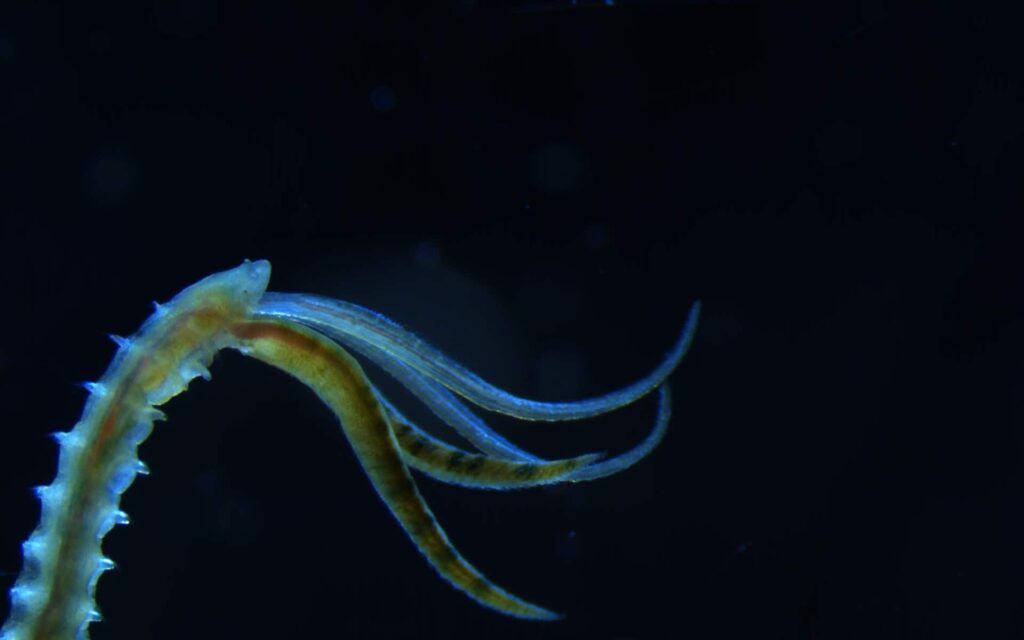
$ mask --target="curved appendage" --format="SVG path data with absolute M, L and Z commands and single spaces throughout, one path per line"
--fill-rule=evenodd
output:
M 420 494 L 403 460 L 389 419 L 373 388 L 356 360 L 337 344 L 312 330 L 281 320 L 261 319 L 237 324 L 233 329 L 243 353 L 283 370 L 310 387 L 337 415 L 352 447 L 375 489 L 417 546 L 440 575 L 479 603 L 506 614 L 529 619 L 548 620 L 558 618 L 557 614 L 523 600 L 496 586 L 463 558 L 449 541 Z
M 480 407 L 526 420 L 551 421 L 575 420 L 602 414 L 632 403 L 663 383 L 685 355 L 692 341 L 700 311 L 700 302 L 693 304 L 686 325 L 678 340 L 662 362 L 649 374 L 631 385 L 599 397 L 573 402 L 539 402 L 515 396 L 486 382 L 410 332 L 382 315 L 354 304 L 311 295 L 268 293 L 260 302 L 258 314 L 289 319 L 326 333 L 346 336 L 345 340 L 354 340 L 370 345 L 457 393 Z
M 594 480 L 618 473 L 634 465 L 647 456 L 662 440 L 666 432 L 671 413 L 671 394 L 667 385 L 661 385 L 659 389 L 659 408 L 655 426 L 643 441 L 631 449 L 614 457 L 591 464 L 567 475 L 565 479 L 572 482 Z
M 671 394 L 666 384 L 659 388 L 659 406 L 654 428 L 642 442 L 629 450 L 606 460 L 600 460 L 601 454 L 593 454 L 562 460 L 513 461 L 463 451 L 430 435 L 404 416 L 385 398 L 380 398 L 391 420 L 405 460 L 413 468 L 439 480 L 472 488 L 489 489 L 525 488 L 565 481 L 576 482 L 593 480 L 616 474 L 634 465 L 647 456 L 664 438 L 671 415 Z
M 452 484 L 481 489 L 511 489 L 532 487 L 560 482 L 573 477 L 574 472 L 582 471 L 601 458 L 601 454 L 589 454 L 568 459 L 536 462 L 528 461 L 512 461 L 468 452 L 446 443 L 425 433 L 403 416 L 388 403 L 383 401 L 403 458 L 409 466 L 435 479 Z

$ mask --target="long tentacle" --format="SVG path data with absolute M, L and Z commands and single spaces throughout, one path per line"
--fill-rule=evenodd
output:
M 483 605 L 507 614 L 530 619 L 547 620 L 558 618 L 557 614 L 523 600 L 498 587 L 465 560 L 449 541 L 421 496 L 403 460 L 387 414 L 357 361 L 340 346 L 316 332 L 288 321 L 267 319 L 239 322 L 232 330 L 240 342 L 239 349 L 249 355 L 287 372 L 311 388 L 336 414 L 353 449 L 378 493 L 417 546 L 442 577 Z
M 575 402 L 539 402 L 515 396 L 488 383 L 396 323 L 377 313 L 350 303 L 310 295 L 269 293 L 262 298 L 258 310 L 260 314 L 289 319 L 325 332 L 330 328 L 372 345 L 483 408 L 527 420 L 554 421 L 581 419 L 607 412 L 631 403 L 660 385 L 677 366 L 689 348 L 696 328 L 700 309 L 699 301 L 692 306 L 682 334 L 662 362 L 648 375 L 632 384 L 602 396 Z
M 659 408 L 655 426 L 643 441 L 631 449 L 614 457 L 581 468 L 567 475 L 565 480 L 572 481 L 586 481 L 593 480 L 618 473 L 634 465 L 647 456 L 664 438 L 671 415 L 671 395 L 667 384 L 663 384 L 659 389 Z
M 472 488 L 493 489 L 525 488 L 566 481 L 572 482 L 589 481 L 616 474 L 636 464 L 654 450 L 665 436 L 671 415 L 671 394 L 666 384 L 659 388 L 659 406 L 654 428 L 641 443 L 623 453 L 608 459 L 599 461 L 600 455 L 592 454 L 564 460 L 530 462 L 505 460 L 466 452 L 431 436 L 399 412 L 389 401 L 381 397 L 393 425 L 404 458 L 410 466 L 439 480 Z M 574 465 L 568 470 L 564 465 L 585 460 L 586 464 Z

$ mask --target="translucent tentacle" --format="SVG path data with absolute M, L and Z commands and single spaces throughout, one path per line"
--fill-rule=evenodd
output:
M 258 308 L 260 314 L 290 319 L 325 332 L 330 328 L 372 345 L 483 408 L 527 420 L 553 421 L 582 419 L 610 411 L 631 403 L 660 385 L 679 363 L 690 346 L 699 317 L 700 303 L 693 303 L 683 333 L 661 363 L 645 377 L 630 385 L 602 396 L 575 402 L 539 402 L 515 396 L 488 383 L 396 323 L 382 315 L 354 304 L 311 295 L 271 293 L 264 296 Z
M 671 414 L 671 395 L 667 384 L 659 387 L 659 408 L 655 426 L 645 439 L 635 447 L 617 456 L 581 468 L 567 475 L 564 479 L 570 481 L 589 481 L 618 473 L 634 465 L 648 455 L 661 441 L 666 433 Z

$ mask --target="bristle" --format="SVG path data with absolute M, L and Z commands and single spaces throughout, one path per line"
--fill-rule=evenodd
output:
M 88 582 L 88 589 L 91 594 L 94 590 L 99 579 L 105 572 L 113 569 L 117 565 L 111 560 L 101 555 L 97 555 L 94 560 L 94 567 Z
M 106 393 L 106 389 L 105 385 L 100 382 L 85 382 L 81 384 L 90 394 L 100 396 L 104 395 Z
M 73 430 L 65 432 L 54 432 L 50 435 L 58 444 L 63 455 L 70 454 L 80 448 L 82 444 L 82 438 L 79 432 Z
M 200 377 L 207 381 L 211 380 L 211 375 L 207 368 L 197 361 L 190 361 L 183 364 L 180 368 L 180 374 L 185 381 L 190 381 L 196 377 Z
M 98 527 L 97 539 L 102 539 L 111 530 L 118 525 L 124 525 L 128 524 L 128 516 L 123 511 L 115 510 L 104 516 Z
M 41 485 L 33 488 L 34 492 L 39 499 L 44 502 L 48 499 L 52 499 L 60 491 L 60 487 L 56 483 L 52 485 Z
M 109 334 L 108 337 L 121 349 L 128 349 L 131 345 L 131 341 L 127 338 L 113 334 Z

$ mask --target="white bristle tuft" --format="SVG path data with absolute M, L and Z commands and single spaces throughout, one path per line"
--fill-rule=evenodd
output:
M 106 393 L 106 389 L 105 385 L 99 382 L 85 382 L 81 384 L 89 393 L 93 395 L 102 396 Z
M 128 349 L 131 345 L 131 341 L 127 338 L 113 334 L 109 334 L 109 338 L 121 349 Z
M 81 445 L 82 440 L 79 434 L 74 431 L 69 431 L 67 432 L 54 432 L 51 435 L 63 451 L 73 449 Z
M 105 535 L 117 525 L 125 525 L 129 524 L 129 520 L 128 516 L 125 512 L 118 510 L 114 510 L 105 516 L 99 526 L 97 534 L 98 539 L 102 539 Z

